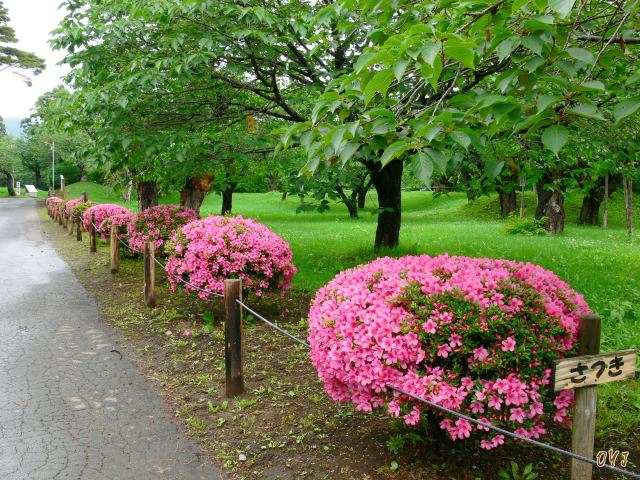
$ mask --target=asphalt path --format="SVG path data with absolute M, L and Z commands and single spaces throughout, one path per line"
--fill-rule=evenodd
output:
M 177 430 L 155 385 L 143 377 L 132 362 L 118 353 L 118 336 L 101 321 L 96 304 L 41 232 L 36 201 L 32 199 L 0 199 L 0 479 L 5 480 L 142 480 L 151 479 L 210 480 L 223 478 L 215 468 L 201 464 L 195 446 Z

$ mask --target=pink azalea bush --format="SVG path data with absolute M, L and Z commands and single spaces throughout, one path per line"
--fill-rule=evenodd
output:
M 64 209 L 65 213 L 67 216 L 71 215 L 74 207 L 83 203 L 81 198 L 77 198 L 79 199 L 72 199 L 67 201 L 64 205 Z
M 105 240 L 110 230 L 103 230 L 102 225 L 105 219 L 109 218 L 115 215 L 131 214 L 131 212 L 125 208 L 115 204 L 100 204 L 89 207 L 84 213 L 83 218 L 83 228 L 88 231 L 92 220 L 97 229 L 97 233 Z
M 458 417 L 442 413 L 393 390 L 388 385 L 525 436 L 535 438 L 545 433 L 548 419 L 569 426 L 573 395 L 572 391 L 563 391 L 554 396 L 550 384 L 552 361 L 566 355 L 574 347 L 580 314 L 590 313 L 585 300 L 551 272 L 535 265 L 504 260 L 444 256 L 430 257 L 425 255 L 399 258 L 383 258 L 341 273 L 318 292 L 312 304 L 309 316 L 312 361 L 329 395 L 335 400 L 354 403 L 358 409 L 367 411 L 384 406 L 391 415 L 402 417 L 407 424 L 415 425 L 428 413 L 453 440 L 467 439 L 476 431 L 482 448 L 491 449 L 503 444 L 504 438 Z
M 45 201 L 45 205 L 47 209 L 50 216 L 53 216 L 57 210 L 58 206 L 64 202 L 65 201 L 61 198 L 54 196 L 50 197 L 48 197 Z
M 96 205 L 94 202 L 90 201 L 84 202 L 80 201 L 80 203 L 74 204 L 71 210 L 71 213 L 74 218 L 84 219 L 84 213 L 90 208 Z M 88 228 L 84 228 L 85 231 L 88 231 Z
M 99 225 L 101 231 L 103 235 L 110 233 L 111 227 L 114 224 L 117 228 L 117 236 L 125 241 L 127 239 L 126 230 L 128 223 L 132 221 L 136 215 L 136 214 L 127 210 L 126 212 L 114 214 L 105 218 Z
M 145 242 L 152 241 L 157 251 L 163 255 L 163 246 L 173 235 L 179 228 L 198 218 L 198 214 L 194 211 L 175 205 L 159 205 L 145 210 L 130 218 L 127 224 L 127 235 L 129 240 L 129 244 L 134 251 L 139 252 L 143 252 Z
M 211 216 L 190 223 L 180 229 L 172 240 L 168 249 L 170 257 L 166 265 L 171 285 L 174 290 L 182 279 L 200 288 L 222 294 L 225 279 L 240 278 L 243 282 L 243 287 L 258 296 L 277 290 L 290 289 L 291 281 L 296 272 L 296 268 L 292 262 L 292 253 L 289 244 L 267 227 L 253 220 L 241 217 Z M 199 292 L 199 296 L 204 299 L 210 296 L 207 292 Z M 184 285 L 187 291 L 195 290 L 188 285 Z

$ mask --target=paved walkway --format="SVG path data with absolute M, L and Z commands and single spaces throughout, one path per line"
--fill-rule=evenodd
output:
M 110 328 L 102 323 L 95 303 L 50 244 L 42 238 L 35 202 L 29 199 L 0 199 L 0 480 L 71 480 L 222 479 L 214 468 L 201 466 L 192 443 L 178 432 L 154 386 L 142 377 L 131 362 L 114 352 L 117 340 Z

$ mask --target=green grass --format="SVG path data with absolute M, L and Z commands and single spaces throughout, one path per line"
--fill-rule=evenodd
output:
M 640 347 L 640 273 L 640 243 L 637 238 L 629 240 L 624 229 L 624 210 L 621 194 L 614 195 L 610 207 L 610 229 L 576 225 L 581 199 L 579 192 L 569 194 L 566 201 L 567 223 L 565 234 L 555 236 L 508 235 L 505 231 L 506 220 L 500 218 L 497 196 L 485 197 L 469 204 L 464 194 L 457 193 L 434 198 L 430 192 L 417 191 L 403 193 L 403 222 L 400 248 L 390 253 L 395 256 L 405 254 L 443 254 L 501 258 L 532 262 L 550 269 L 584 295 L 592 309 L 603 316 L 602 351 Z M 279 193 L 234 194 L 233 212 L 256 219 L 266 224 L 290 243 L 298 270 L 293 287 L 313 291 L 324 284 L 340 271 L 376 258 L 371 248 L 377 223 L 371 209 L 376 203 L 375 194 L 369 194 L 368 208 L 360 213 L 360 219 L 351 220 L 342 205 L 334 205 L 329 212 L 322 214 L 311 212 L 295 214 L 300 199 L 294 196 L 282 201 Z M 608 408 L 600 408 L 598 416 L 599 434 L 615 433 L 623 422 L 627 431 L 640 428 L 640 389 L 637 382 L 627 382 L 624 387 L 614 384 L 600 387 L 601 403 Z M 122 196 L 104 187 L 89 183 L 69 185 L 67 197 L 72 198 L 87 190 L 91 201 L 122 203 Z M 218 214 L 222 203 L 219 195 L 211 194 L 206 198 L 201 210 L 202 215 Z M 533 216 L 535 196 L 527 194 L 528 216 Z M 161 199 L 161 203 L 178 203 L 179 195 L 175 193 Z M 640 225 L 640 213 L 636 207 L 635 224 Z M 125 205 L 135 210 L 135 205 Z

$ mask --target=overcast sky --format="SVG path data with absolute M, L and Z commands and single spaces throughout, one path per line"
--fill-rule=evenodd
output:
M 32 76 L 33 86 L 28 87 L 20 77 L 8 71 L 0 72 L 0 117 L 25 117 L 30 114 L 30 110 L 39 96 L 55 87 L 61 83 L 60 78 L 67 72 L 67 68 L 55 65 L 63 58 L 62 52 L 54 52 L 48 44 L 49 32 L 56 28 L 59 22 L 64 17 L 64 12 L 57 9 L 62 0 L 3 0 L 5 7 L 9 10 L 10 26 L 15 29 L 18 40 L 17 48 L 32 52 L 45 59 L 47 66 L 46 70 L 38 76 Z

